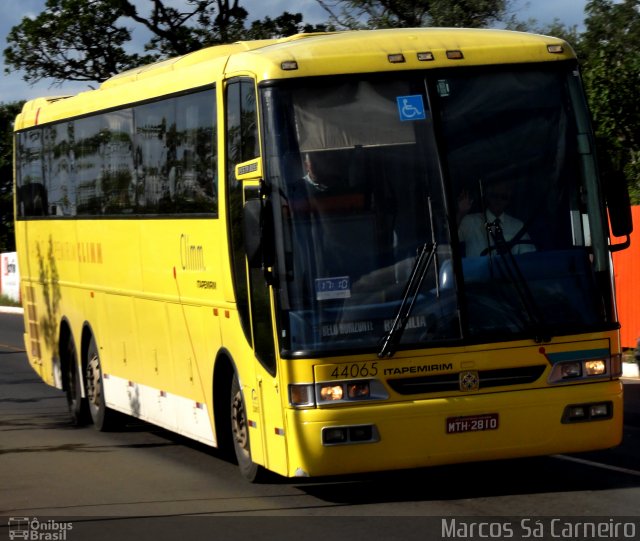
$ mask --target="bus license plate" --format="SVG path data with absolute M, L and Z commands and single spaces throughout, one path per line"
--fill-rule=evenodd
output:
M 469 432 L 492 430 L 498 429 L 499 425 L 499 417 L 498 413 L 490 413 L 486 414 L 468 416 L 450 417 L 446 419 L 446 433 L 449 434 Z

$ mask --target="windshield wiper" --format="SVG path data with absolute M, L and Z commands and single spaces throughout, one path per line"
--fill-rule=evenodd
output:
M 499 220 L 486 224 L 488 233 L 493 237 L 495 243 L 494 247 L 503 263 L 502 269 L 507 278 L 511 281 L 518 296 L 524 308 L 528 320 L 529 328 L 533 331 L 535 343 L 549 342 L 551 338 L 548 327 L 543 324 L 539 308 L 534 298 L 526 279 L 523 275 L 515 258 L 511 251 L 512 244 L 505 239 Z
M 393 322 L 392 326 L 388 333 L 383 337 L 383 343 L 378 355 L 379 358 L 390 358 L 395 353 L 397 344 L 403 333 L 419 293 L 422 284 L 430 266 L 434 260 L 436 251 L 436 243 L 426 243 L 420 248 L 409 278 L 403 293 L 403 298 Z

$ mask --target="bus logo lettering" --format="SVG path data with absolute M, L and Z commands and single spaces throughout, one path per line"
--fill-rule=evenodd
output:
M 388 368 L 384 368 L 384 375 L 396 375 L 419 374 L 424 372 L 441 371 L 452 370 L 453 366 L 452 363 L 439 363 L 441 364 L 436 364 L 416 366 L 408 366 Z

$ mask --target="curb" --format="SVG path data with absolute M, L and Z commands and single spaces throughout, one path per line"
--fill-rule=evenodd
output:
M 24 311 L 22 307 L 21 307 L 0 306 L 0 313 L 22 314 L 24 313 Z

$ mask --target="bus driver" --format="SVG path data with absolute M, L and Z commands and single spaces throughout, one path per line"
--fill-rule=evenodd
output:
M 473 204 L 473 200 L 465 189 L 458 198 L 458 212 L 457 216 L 459 241 L 465 245 L 465 255 L 469 257 L 487 255 L 491 249 L 499 245 L 500 241 L 496 242 L 496 236 L 503 235 L 504 240 L 508 243 L 514 239 L 524 227 L 523 222 L 505 212 L 512 198 L 512 187 L 510 182 L 506 180 L 501 180 L 488 186 L 486 191 L 483 212 L 469 213 Z M 536 250 L 528 234 L 524 232 L 511 247 L 511 254 L 520 254 Z

